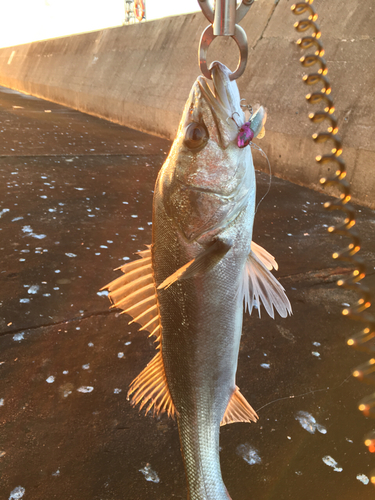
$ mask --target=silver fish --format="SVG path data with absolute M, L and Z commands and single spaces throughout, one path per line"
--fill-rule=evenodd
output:
M 261 303 L 273 318 L 275 309 L 283 318 L 292 312 L 283 288 L 270 272 L 277 264 L 271 255 L 252 241 L 255 206 L 255 175 L 250 147 L 241 149 L 237 146 L 238 124 L 246 122 L 240 103 L 240 97 L 236 83 L 229 79 L 230 72 L 222 63 L 212 64 L 213 92 L 202 76 L 195 82 L 185 107 L 176 138 L 156 181 L 153 203 L 153 226 L 152 245 L 140 254 L 141 258 L 122 266 L 123 275 L 107 285 L 113 306 L 120 308 L 156 338 L 158 353 L 132 383 L 128 394 L 133 404 L 155 413 L 166 412 L 177 419 L 190 500 L 222 500 L 230 498 L 222 479 L 219 458 L 219 425 L 234 422 L 254 422 L 259 418 L 239 390 L 235 382 L 244 308 L 251 312 L 255 304 L 259 311 Z M 254 136 L 262 134 L 266 117 L 265 109 L 261 107 L 251 120 Z

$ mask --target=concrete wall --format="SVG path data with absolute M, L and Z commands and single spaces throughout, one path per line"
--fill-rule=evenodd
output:
M 141 130 L 172 139 L 175 134 L 183 107 L 193 82 L 198 75 L 197 50 L 201 33 L 208 23 L 202 14 L 198 13 L 68 37 L 0 49 L 0 84 L 56 102 Z M 269 110 L 265 137 L 259 144 L 269 156 L 273 173 L 281 177 L 319 190 L 319 177 L 325 173 L 314 161 L 315 155 L 323 151 L 322 146 L 314 145 L 310 135 L 318 129 L 308 121 L 307 115 L 314 108 L 306 103 L 304 96 L 310 89 L 300 81 L 304 71 L 299 63 L 300 51 L 295 42 L 298 37 L 292 25 L 298 19 L 289 11 L 293 0 L 258 0 L 241 23 L 248 35 L 249 57 L 246 73 L 237 81 L 242 95 L 250 104 L 261 103 Z M 375 208 L 375 57 L 375 0 L 317 1 L 313 4 L 318 11 L 322 35 L 341 135 L 344 140 L 344 155 L 348 169 L 348 177 L 352 184 L 353 198 L 359 203 Z M 219 59 L 234 70 L 238 57 L 236 45 L 232 40 L 217 39 L 209 49 L 209 60 Z M 262 169 L 267 168 L 264 159 L 256 154 L 256 165 Z

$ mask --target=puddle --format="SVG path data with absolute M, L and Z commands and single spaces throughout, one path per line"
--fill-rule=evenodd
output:
M 18 500 L 22 498 L 25 492 L 25 488 L 21 486 L 18 486 L 12 491 L 9 497 L 9 500 Z
M 144 475 L 144 476 L 146 480 L 154 483 L 158 483 L 161 481 L 160 480 L 156 472 L 152 470 L 150 464 L 145 464 L 147 465 L 143 468 L 138 470 Z
M 308 413 L 303 411 L 299 411 L 296 416 L 295 419 L 299 421 L 300 425 L 307 431 L 312 434 L 313 434 L 317 431 L 316 430 L 322 434 L 326 434 L 327 432 L 326 428 L 323 426 L 317 423 L 315 419 L 312 415 Z
M 328 455 L 322 458 L 322 459 L 324 463 L 330 467 L 332 467 L 334 471 L 338 472 L 342 472 L 343 470 L 342 468 L 338 466 L 338 464 L 335 459 L 334 459 L 330 456 Z
M 262 460 L 258 453 L 258 450 L 251 446 L 250 444 L 246 443 L 247 444 L 242 444 L 237 447 L 236 450 L 237 455 L 239 456 L 249 464 L 252 465 L 257 464 L 261 464 Z

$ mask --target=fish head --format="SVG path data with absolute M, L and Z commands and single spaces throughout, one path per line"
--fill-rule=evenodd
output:
M 237 144 L 239 129 L 246 120 L 240 104 L 240 97 L 236 82 L 230 80 L 230 69 L 218 62 L 214 62 L 211 67 L 213 82 L 213 91 L 203 77 L 198 77 L 193 86 L 184 110 L 175 141 L 159 176 L 158 184 L 166 211 L 174 220 L 183 236 L 189 241 L 196 240 L 203 235 L 217 233 L 234 219 L 248 203 L 255 200 L 255 176 L 250 147 L 239 148 Z M 259 131 L 265 123 L 260 120 Z

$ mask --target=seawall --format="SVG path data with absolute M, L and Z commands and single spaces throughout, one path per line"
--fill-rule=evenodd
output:
M 175 136 L 183 107 L 193 82 L 200 72 L 197 62 L 197 51 L 201 33 L 208 23 L 202 13 L 198 13 L 0 49 L 0 85 L 5 86 L 59 103 L 140 130 L 171 139 Z M 299 62 L 302 53 L 295 43 L 298 36 L 292 25 L 297 19 L 290 11 L 292 0 L 258 0 L 241 23 L 248 36 L 249 58 L 245 73 L 238 81 L 241 94 L 251 104 L 262 103 L 268 110 L 266 137 L 258 142 L 269 157 L 273 174 L 301 185 L 320 190 L 319 178 L 327 172 L 313 160 L 316 155 L 324 152 L 324 146 L 314 144 L 310 136 L 319 129 L 308 120 L 308 113 L 321 108 L 308 105 L 304 97 L 311 89 L 300 81 L 304 71 Z M 314 2 L 318 13 L 322 36 L 339 126 L 354 201 L 375 208 L 375 27 L 375 5 L 373 0 Z M 219 59 L 234 70 L 238 57 L 238 49 L 232 40 L 217 39 L 209 50 L 209 60 Z M 261 169 L 268 169 L 264 158 L 255 152 L 255 165 Z

